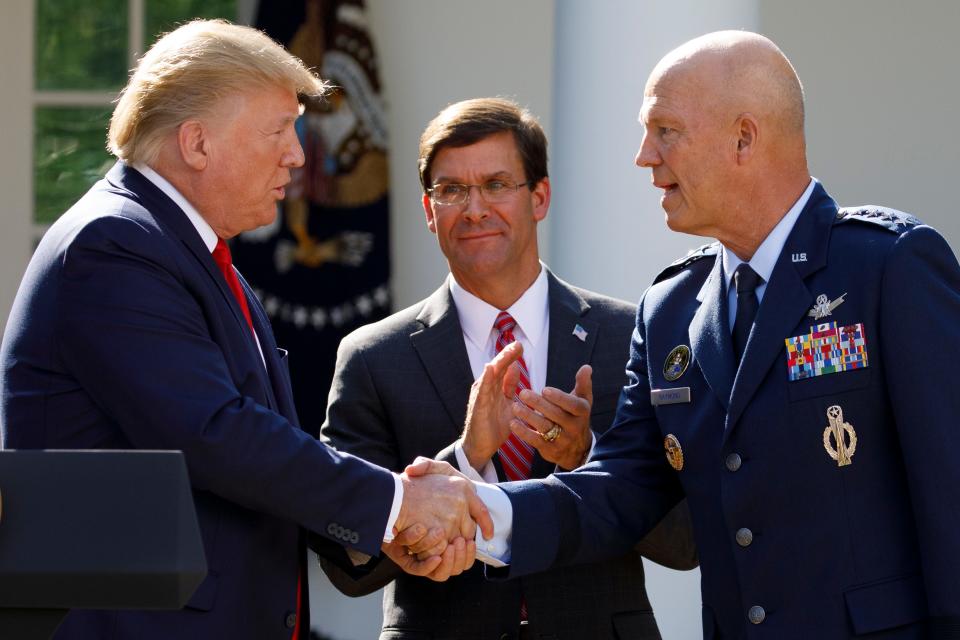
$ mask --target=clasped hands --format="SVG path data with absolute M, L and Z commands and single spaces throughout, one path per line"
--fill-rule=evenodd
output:
M 515 364 L 522 355 L 522 346 L 515 342 L 506 347 L 488 364 L 471 389 L 462 444 L 464 452 L 475 470 L 484 467 L 511 432 L 538 450 L 543 458 L 565 469 L 571 469 L 583 463 L 591 443 L 589 420 L 592 401 L 591 368 L 586 364 L 577 372 L 574 390 L 570 393 L 546 387 L 540 395 L 526 389 L 520 392 L 519 403 L 515 392 L 520 373 Z M 418 458 L 401 474 L 405 495 L 394 529 L 394 540 L 381 546 L 384 553 L 405 572 L 441 581 L 470 569 L 476 558 L 476 528 L 480 529 L 485 540 L 493 537 L 493 522 L 473 483 L 449 464 L 424 458 Z M 543 436 L 558 428 L 560 435 L 549 440 Z

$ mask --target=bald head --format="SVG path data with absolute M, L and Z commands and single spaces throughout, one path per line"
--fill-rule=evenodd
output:
M 802 86 L 792 65 L 780 49 L 766 37 L 746 31 L 722 31 L 707 34 L 689 41 L 667 54 L 654 69 L 647 84 L 648 92 L 654 84 L 668 79 L 686 84 L 703 96 L 703 103 L 719 115 L 735 117 L 744 112 L 753 113 L 775 127 L 782 135 L 803 137 L 804 111 Z
M 654 185 L 664 190 L 662 205 L 667 214 L 668 225 L 674 230 L 715 237 L 742 256 L 749 254 L 802 193 L 809 181 L 804 136 L 803 90 L 791 64 L 773 41 L 757 34 L 738 30 L 710 33 L 685 43 L 666 55 L 653 70 L 647 82 L 640 116 L 647 130 L 636 160 L 638 165 L 651 168 Z

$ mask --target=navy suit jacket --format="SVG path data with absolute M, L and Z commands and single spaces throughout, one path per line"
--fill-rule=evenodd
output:
M 179 449 L 185 454 L 210 573 L 182 611 L 70 612 L 57 638 L 173 638 L 290 639 L 298 574 L 304 559 L 299 526 L 376 556 L 393 498 L 394 481 L 387 471 L 323 445 L 299 428 L 292 400 L 285 352 L 276 346 L 265 312 L 244 282 L 247 300 L 263 353 L 262 359 L 237 303 L 202 240 L 182 210 L 136 170 L 119 163 L 48 230 L 30 262 L 14 304 L 1 348 L 3 447 L 26 449 Z
M 512 574 L 539 570 L 551 564 L 594 559 L 627 548 L 682 496 L 688 497 L 701 562 L 704 633 L 707 638 L 844 639 L 866 634 L 884 638 L 960 637 L 960 515 L 960 468 L 955 457 L 960 444 L 957 357 L 960 352 L 960 267 L 942 236 L 910 216 L 879 207 L 841 210 L 818 184 L 787 240 L 771 276 L 739 369 L 735 369 L 719 251 L 715 245 L 671 266 L 643 295 L 631 347 L 628 375 L 613 427 L 598 442 L 592 462 L 580 471 L 555 476 L 544 483 L 503 484 L 514 502 Z M 866 337 L 868 367 L 789 381 L 785 339 L 809 333 L 812 325 L 835 321 L 839 327 L 862 323 Z M 851 465 L 841 466 L 828 455 L 828 408 L 837 406 L 858 438 Z M 689 345 L 693 358 L 685 373 L 671 382 L 663 375 L 666 358 L 676 345 Z M 650 390 L 689 387 L 691 401 L 653 406 Z M 664 439 L 672 433 L 684 453 L 679 472 L 667 464 Z M 847 294 L 828 316 L 817 320 L 808 314 L 820 293 L 834 301 Z

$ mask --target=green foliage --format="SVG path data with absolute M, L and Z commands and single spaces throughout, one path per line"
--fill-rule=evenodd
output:
M 146 19 L 145 32 L 150 43 L 159 35 L 170 31 L 180 24 L 195 18 L 225 18 L 232 21 L 236 20 L 236 0 L 146 0 Z
M 36 0 L 35 75 L 36 90 L 90 90 L 119 89 L 126 81 L 128 64 L 127 43 L 128 0 Z
M 105 132 L 112 112 L 111 108 L 40 107 L 35 110 L 34 207 L 34 219 L 36 223 L 43 224 L 52 222 L 69 207 L 112 166 L 114 160 L 105 147 Z

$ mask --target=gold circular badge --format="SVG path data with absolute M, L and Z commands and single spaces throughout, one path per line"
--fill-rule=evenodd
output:
M 684 463 L 684 458 L 682 448 L 679 441 L 676 436 L 672 434 L 668 434 L 664 440 L 664 444 L 666 457 L 671 467 L 678 471 L 682 470 Z
M 691 356 L 691 352 L 689 347 L 685 345 L 679 345 L 671 350 L 666 359 L 663 368 L 663 375 L 666 380 L 671 382 L 679 378 L 686 370 L 690 362 Z

